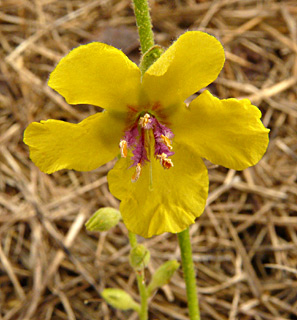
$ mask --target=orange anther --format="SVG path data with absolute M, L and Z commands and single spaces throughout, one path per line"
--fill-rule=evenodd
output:
M 160 162 L 162 166 L 166 169 L 169 169 L 174 166 L 172 160 L 168 158 L 166 154 L 164 153 L 160 154 L 162 155 L 157 155 L 158 158 L 160 158 Z
M 135 182 L 139 179 L 141 172 L 141 170 L 142 168 L 140 163 L 138 163 L 136 167 L 135 173 L 133 175 L 131 180 L 133 181 L 131 182 Z
M 150 116 L 147 112 L 143 117 L 140 117 L 139 122 L 139 126 L 140 124 L 142 128 L 146 128 L 149 122 L 150 123 L 151 121 Z
M 162 134 L 161 137 L 164 143 L 168 148 L 170 150 L 174 149 L 173 148 L 171 144 L 171 143 L 170 139 Z
M 123 140 L 121 140 L 119 144 L 119 145 L 121 152 L 121 157 L 122 157 L 126 158 L 127 156 L 128 149 L 127 146 L 127 141 Z

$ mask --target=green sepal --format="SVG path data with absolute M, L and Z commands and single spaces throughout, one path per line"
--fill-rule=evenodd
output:
M 147 289 L 149 297 L 157 288 L 161 287 L 169 282 L 175 271 L 179 268 L 180 264 L 175 260 L 171 260 L 166 262 L 158 268 L 154 274 L 150 283 Z
M 119 210 L 110 207 L 106 207 L 98 210 L 93 214 L 91 218 L 87 221 L 85 225 L 88 231 L 107 231 L 116 225 L 117 225 L 121 217 Z
M 164 51 L 161 46 L 157 45 L 152 46 L 147 52 L 145 52 L 141 59 L 139 68 L 140 68 L 142 75 L 143 75 L 148 68 L 162 55 Z
M 137 311 L 139 314 L 140 310 L 140 306 L 129 294 L 124 291 L 120 289 L 112 288 L 107 288 L 102 291 L 101 294 L 104 299 L 108 304 L 117 309 L 123 310 L 127 310 L 131 309 Z

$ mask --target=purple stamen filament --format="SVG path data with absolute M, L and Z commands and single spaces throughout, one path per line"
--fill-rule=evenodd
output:
M 126 157 L 128 149 L 132 150 L 133 155 L 132 160 L 133 162 L 131 167 L 136 167 L 136 171 L 132 178 L 132 181 L 137 181 L 141 172 L 141 168 L 149 161 L 150 155 L 152 135 L 154 138 L 154 145 L 155 147 L 154 156 L 159 159 L 161 164 L 166 170 L 173 166 L 172 160 L 168 158 L 174 154 L 172 151 L 171 140 L 174 136 L 171 130 L 161 123 L 153 116 L 147 113 L 144 116 L 139 118 L 136 123 L 130 129 L 126 131 L 124 137 L 120 143 L 121 153 L 122 157 Z

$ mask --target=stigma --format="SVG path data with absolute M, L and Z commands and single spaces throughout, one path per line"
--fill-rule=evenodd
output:
M 121 153 L 121 157 L 126 158 L 128 155 L 128 150 L 131 150 L 132 154 L 131 158 L 132 162 L 130 167 L 135 167 L 135 172 L 131 178 L 132 182 L 136 182 L 139 178 L 141 174 L 143 166 L 144 166 L 154 158 L 160 160 L 160 163 L 164 169 L 169 169 L 174 166 L 172 161 L 169 157 L 174 154 L 172 144 L 172 140 L 174 135 L 170 129 L 158 121 L 156 117 L 146 112 L 144 115 L 139 117 L 131 127 L 125 132 L 125 136 L 121 140 L 119 144 Z

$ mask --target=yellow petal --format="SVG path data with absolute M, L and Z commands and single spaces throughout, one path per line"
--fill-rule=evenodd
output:
M 239 100 L 235 99 L 230 99 L 220 100 L 212 95 L 207 91 L 205 91 L 190 103 L 189 109 L 185 107 L 174 114 L 170 120 L 173 123 L 172 128 L 174 134 L 176 143 L 184 143 L 193 148 L 201 156 L 207 159 L 213 163 L 237 170 L 242 170 L 257 163 L 263 156 L 267 148 L 269 140 L 268 136 L 269 130 L 265 128 L 260 120 L 261 116 L 260 110 L 256 107 L 252 105 L 248 99 Z
M 56 120 L 41 121 L 40 123 L 34 122 L 29 125 L 24 133 L 24 142 L 30 147 L 30 157 L 35 164 L 45 173 L 51 173 L 63 169 L 73 169 L 79 171 L 87 171 L 92 170 L 106 163 L 111 160 L 118 154 L 119 150 L 118 144 L 124 131 L 124 121 L 121 122 L 118 118 L 111 117 L 107 111 L 102 113 L 98 113 L 85 119 L 78 124 L 74 124 Z
M 125 111 L 126 105 L 137 105 L 140 85 L 140 71 L 136 64 L 130 61 L 123 52 L 111 46 L 102 43 L 94 42 L 89 44 L 80 46 L 72 51 L 60 61 L 55 69 L 51 74 L 49 80 L 48 85 L 62 95 L 69 104 L 90 104 L 99 106 L 105 109 L 120 111 Z
M 144 237 L 149 237 L 167 232 L 177 233 L 183 230 L 195 222 L 195 218 L 201 215 L 204 209 L 208 191 L 208 179 L 207 170 L 202 160 L 185 147 L 173 145 L 175 153 L 171 158 L 175 166 L 169 169 L 165 169 L 160 165 L 160 161 L 155 159 L 151 161 L 152 168 L 150 170 L 150 163 L 145 165 L 138 180 L 134 183 L 130 181 L 135 171 L 135 167 L 129 168 L 131 164 L 128 159 L 122 159 L 117 162 L 113 170 L 110 171 L 108 175 L 109 187 L 112 194 L 122 201 L 120 208 L 123 219 L 128 229 L 133 232 Z M 152 186 L 150 178 L 152 172 Z
M 189 31 L 182 35 L 169 48 L 146 72 L 143 78 L 143 85 L 152 102 L 153 101 L 159 101 L 164 107 L 168 107 L 178 102 L 182 102 L 192 94 L 205 87 L 216 79 L 224 64 L 225 59 L 223 47 L 219 41 L 214 37 L 203 32 L 197 31 Z

